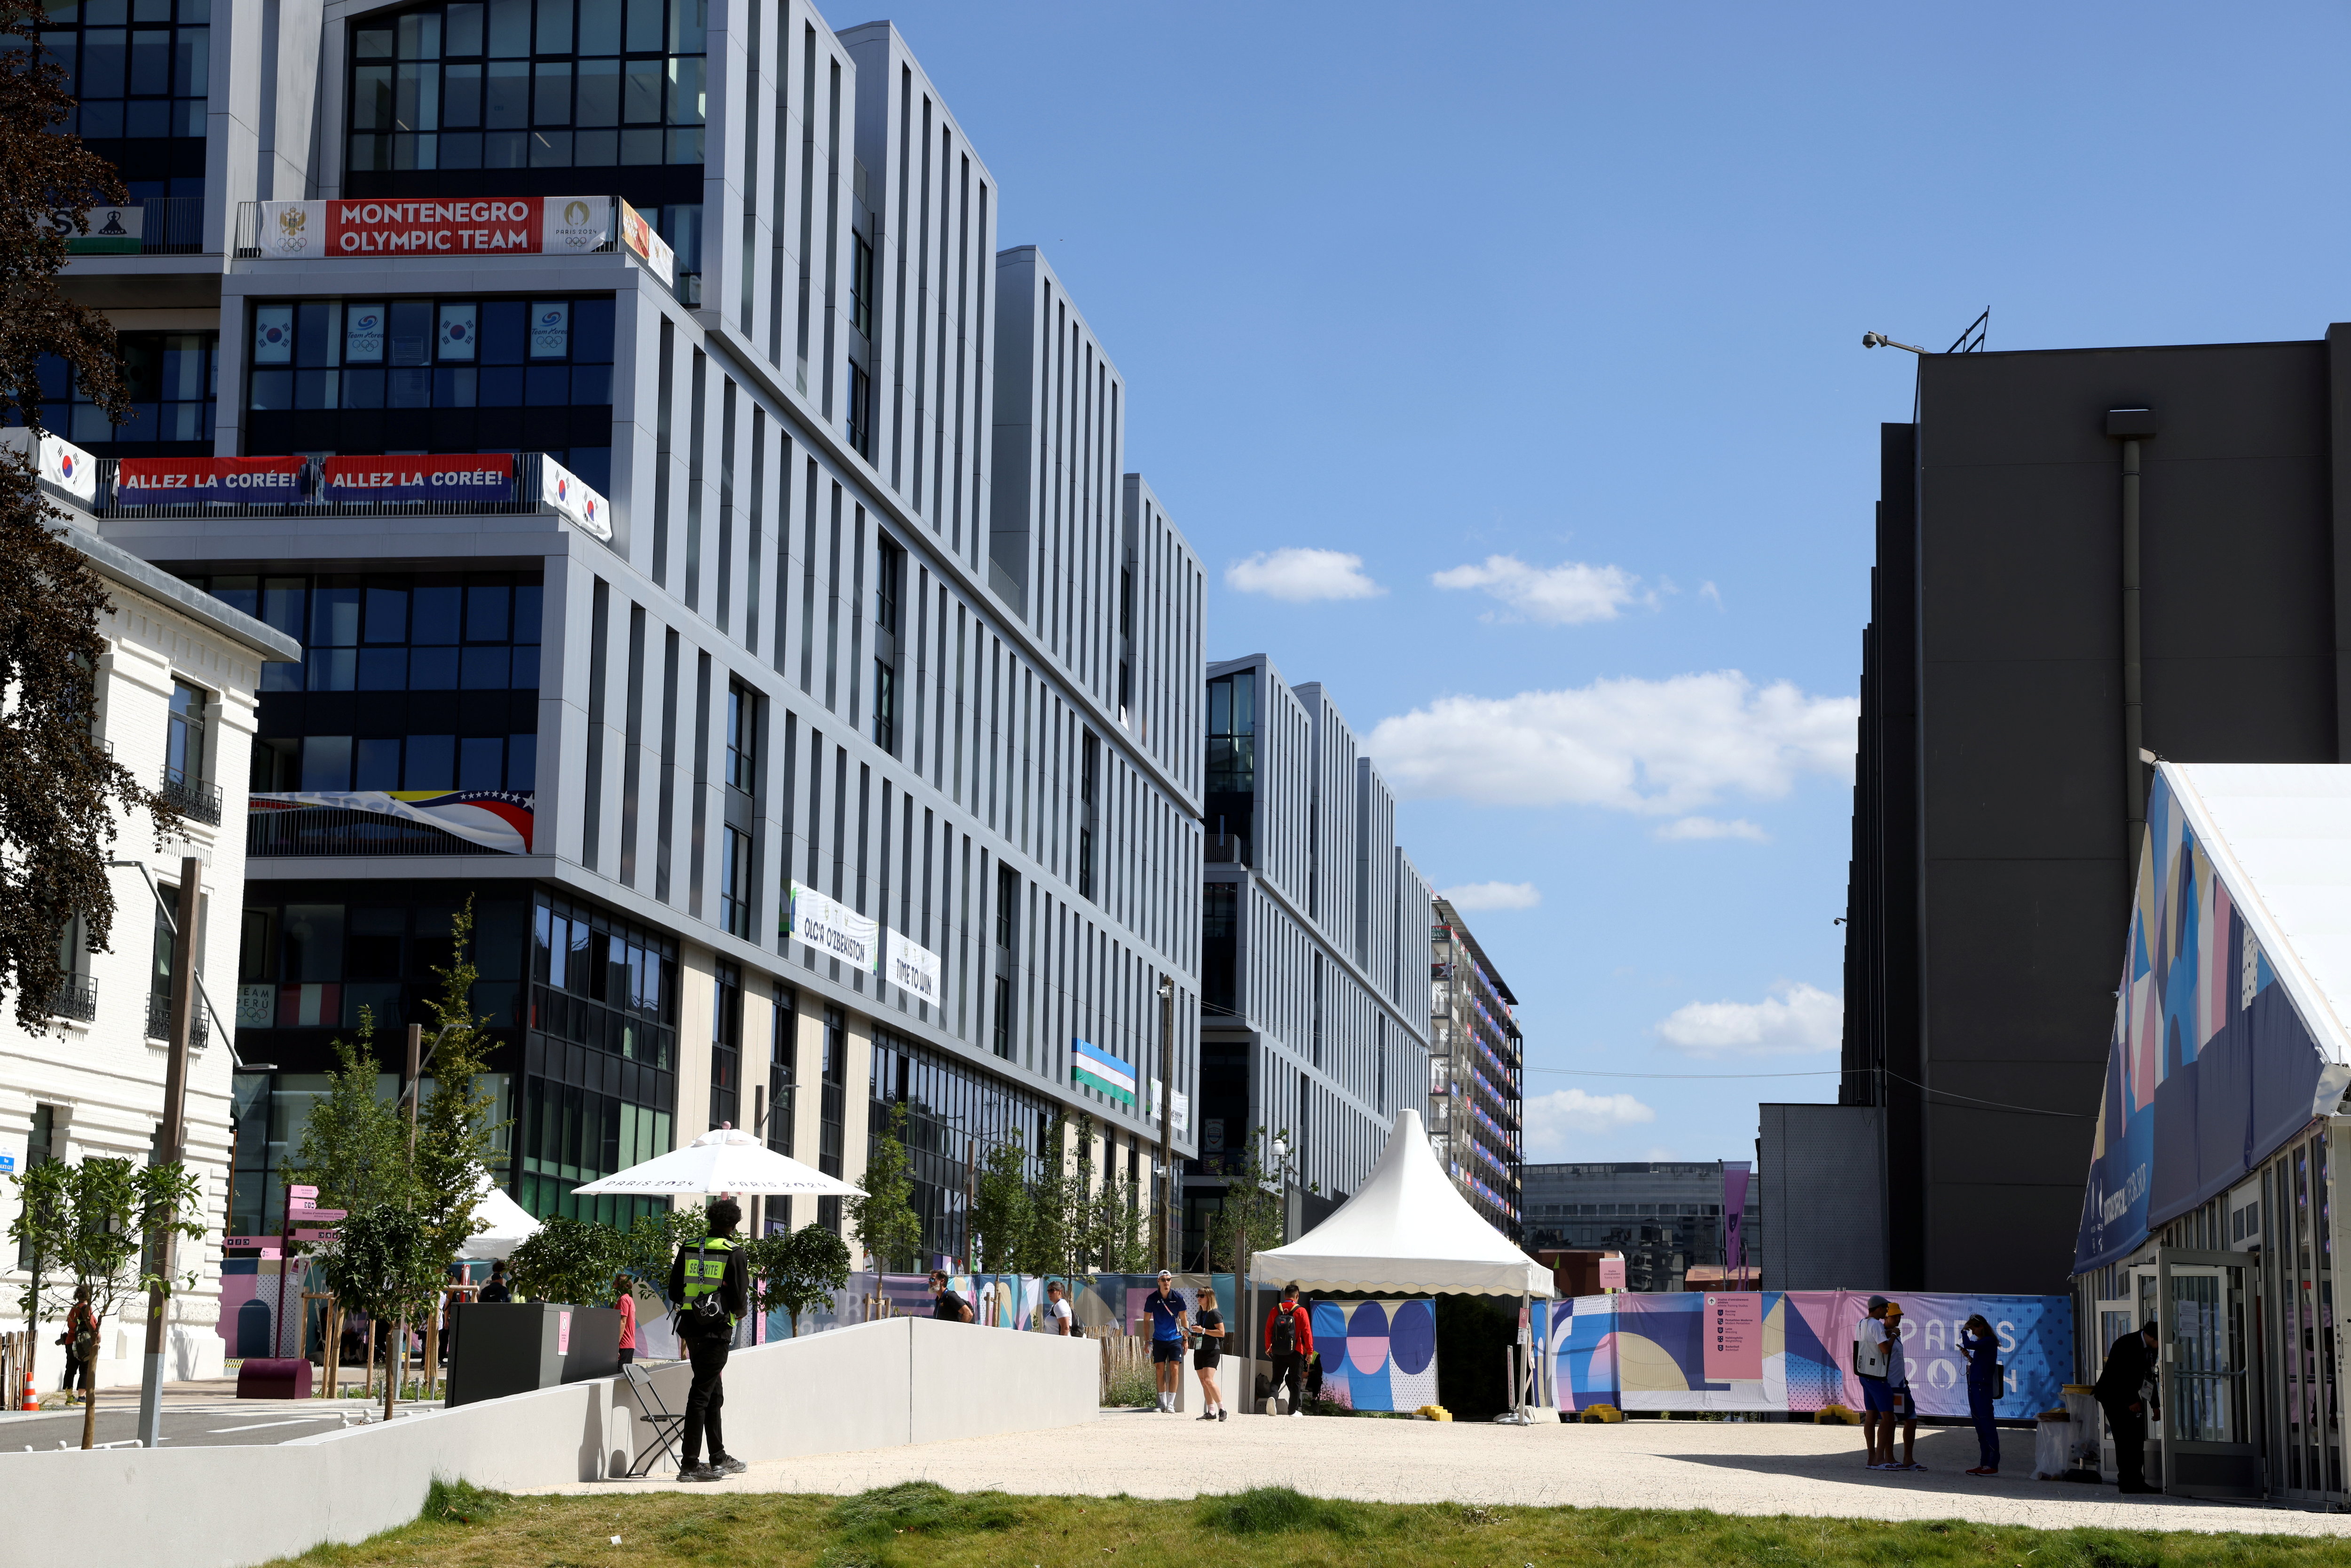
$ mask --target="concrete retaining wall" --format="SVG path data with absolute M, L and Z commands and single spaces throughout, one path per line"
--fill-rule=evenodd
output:
M 415 1518 L 435 1477 L 505 1490 L 548 1486 L 618 1474 L 649 1437 L 624 1383 L 616 1379 L 562 1386 L 295 1440 L 280 1446 L 70 1451 L 0 1456 L 0 1494 L 38 1504 L 10 1510 L 8 1561 L 68 1562 L 90 1553 L 156 1568 L 244 1568 L 328 1542 L 353 1542 Z M 753 1462 L 1067 1426 L 1096 1417 L 1099 1348 L 1092 1342 L 898 1317 L 733 1353 L 726 1377 L 724 1428 L 730 1453 Z M 653 1373 L 664 1399 L 681 1411 L 691 1375 L 682 1363 Z

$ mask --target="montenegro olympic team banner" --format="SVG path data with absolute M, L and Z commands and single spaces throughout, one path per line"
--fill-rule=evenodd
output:
M 263 256 L 371 259 L 428 255 L 573 254 L 596 251 L 611 239 L 612 211 L 610 196 L 507 197 L 260 202 L 256 247 Z
M 469 790 L 423 790 L 415 791 L 316 791 L 253 793 L 248 810 L 256 813 L 326 808 L 355 810 L 423 824 L 488 849 L 517 854 L 530 852 L 534 823 L 533 791 Z
M 1562 1409 L 1606 1403 L 1626 1410 L 1740 1410 L 1808 1412 L 1833 1403 L 1861 1408 L 1861 1385 L 1851 1369 L 1851 1348 L 1865 1312 L 1868 1293 L 1851 1291 L 1623 1293 L 1559 1302 L 1548 1336 Z M 1909 1380 L 1922 1415 L 1967 1416 L 1965 1358 L 1959 1345 L 1960 1327 L 1970 1315 L 1983 1314 L 2000 1343 L 2002 1381 L 1995 1409 L 2000 1417 L 2029 1417 L 2058 1404 L 2073 1373 L 2073 1307 L 2069 1296 L 1920 1294 L 1898 1295 Z

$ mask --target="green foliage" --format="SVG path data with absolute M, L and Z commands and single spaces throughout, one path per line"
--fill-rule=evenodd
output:
M 976 1270 L 997 1272 L 1019 1271 L 1036 1209 L 1025 1171 L 1026 1155 L 1018 1138 L 1008 1134 L 987 1149 L 976 1179 L 970 1227 L 973 1236 L 971 1267 Z
M 823 1568 L 892 1568 L 900 1563 L 922 1561 L 939 1539 L 977 1532 L 1009 1531 L 1026 1522 L 1026 1512 L 1003 1492 L 956 1493 L 925 1479 L 871 1490 L 836 1503 L 827 1521 L 835 1535 L 819 1561 Z M 910 1556 L 901 1557 L 893 1547 L 910 1548 Z M 918 1543 L 903 1541 L 906 1536 L 918 1537 Z
M 788 1315 L 793 1335 L 797 1336 L 797 1319 L 847 1285 L 851 1259 L 846 1243 L 831 1231 L 813 1222 L 796 1230 L 758 1237 L 742 1248 L 755 1305 L 761 1311 L 781 1308 Z
M 338 1228 L 337 1240 L 319 1258 L 319 1269 L 326 1283 L 346 1310 L 359 1316 L 421 1323 L 431 1313 L 445 1272 L 445 1260 L 438 1256 L 422 1214 L 400 1202 L 379 1202 L 353 1207 Z
M 510 1277 L 517 1293 L 529 1300 L 582 1306 L 609 1304 L 614 1298 L 613 1281 L 630 1260 L 630 1239 L 608 1225 L 555 1215 L 543 1220 L 538 1229 L 515 1248 L 508 1260 Z
M 451 964 L 433 970 L 442 979 L 441 994 L 424 1004 L 432 1019 L 425 1034 L 433 1044 L 429 1071 L 434 1085 L 419 1108 L 413 1166 L 419 1206 L 436 1252 L 444 1263 L 454 1260 L 465 1243 L 487 1226 L 474 1211 L 489 1156 L 505 1124 L 490 1122 L 495 1098 L 479 1085 L 492 1041 L 480 1027 L 487 1019 L 472 1013 L 470 994 L 478 974 L 471 957 L 474 920 L 472 898 L 451 920 Z
M 138 1165 L 122 1158 L 87 1157 L 76 1164 L 47 1160 L 14 1176 L 20 1206 L 7 1235 L 37 1259 L 17 1303 L 26 1322 L 68 1314 L 78 1291 L 86 1291 L 91 1310 L 100 1325 L 133 1297 L 159 1288 L 167 1298 L 177 1283 L 193 1284 L 193 1268 L 173 1278 L 146 1271 L 142 1266 L 148 1239 L 170 1235 L 200 1242 L 204 1237 L 202 1189 L 183 1164 Z M 95 1393 L 85 1399 L 83 1448 L 94 1445 Z M 86 1346 L 85 1364 L 94 1367 L 97 1348 L 95 1338 Z
M 699 1204 L 637 1217 L 629 1231 L 622 1236 L 622 1249 L 616 1270 L 649 1285 L 656 1295 L 664 1290 L 672 1261 L 680 1247 L 699 1244 L 708 1234 L 706 1210 Z
M 1102 1402 L 1108 1407 L 1142 1407 L 1155 1405 L 1158 1390 L 1154 1370 L 1150 1366 L 1128 1365 L 1113 1371 L 1110 1375 Z
M 880 1269 L 908 1266 L 917 1258 L 923 1239 L 921 1221 L 912 1206 L 911 1163 L 905 1142 L 908 1108 L 903 1100 L 892 1105 L 888 1124 L 875 1143 L 865 1171 L 858 1181 L 863 1195 L 846 1200 L 845 1207 L 852 1233 Z
M 430 1522 L 471 1526 L 486 1522 L 503 1512 L 517 1500 L 512 1495 L 481 1489 L 465 1480 L 446 1480 L 436 1478 L 432 1481 L 420 1519 Z
M 1058 1111 L 1048 1129 L 1040 1154 L 1041 1173 L 1029 1190 L 1029 1222 L 1015 1249 L 1017 1272 L 1040 1276 L 1072 1273 L 1079 1249 L 1080 1216 L 1076 1184 L 1067 1168 L 1068 1122 Z
M 1089 1204 L 1090 1226 L 1086 1251 L 1104 1270 L 1120 1272 L 1144 1272 L 1151 1269 L 1154 1260 L 1145 1221 L 1145 1186 L 1141 1183 L 1119 1176 L 1105 1180 Z
M 1273 1155 L 1265 1127 L 1255 1127 L 1237 1150 L 1228 1145 L 1226 1155 L 1227 1182 L 1221 1207 L 1210 1216 L 1208 1253 L 1216 1270 L 1232 1269 L 1237 1238 L 1245 1238 L 1250 1260 L 1258 1250 L 1280 1248 L 1285 1239 L 1287 1186 L 1296 1184 L 1298 1175 L 1294 1155 Z
M 409 1200 L 414 1194 L 414 1176 L 408 1151 L 408 1131 L 394 1104 L 378 1096 L 381 1070 L 375 1052 L 373 1012 L 362 1008 L 355 1043 L 338 1039 L 332 1042 L 339 1065 L 328 1073 L 329 1093 L 313 1106 L 286 1178 L 288 1184 L 316 1185 L 319 1207 L 354 1210 L 365 1204 Z
M 1367 1511 L 1360 1504 L 1311 1497 L 1283 1486 L 1264 1486 L 1236 1494 L 1199 1498 L 1196 1517 L 1200 1529 L 1244 1536 L 1313 1531 L 1349 1538 L 1363 1532 Z

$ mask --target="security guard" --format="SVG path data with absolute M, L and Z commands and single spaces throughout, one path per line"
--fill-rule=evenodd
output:
M 692 1366 L 692 1383 L 685 1407 L 681 1480 L 713 1481 L 747 1468 L 725 1451 L 721 1427 L 722 1378 L 737 1322 L 747 1309 L 747 1276 L 735 1232 L 742 1218 L 738 1203 L 724 1197 L 708 1206 L 706 1240 L 680 1248 L 670 1273 L 667 1293 L 680 1341 Z M 700 1463 L 705 1430 L 708 1435 L 709 1464 Z

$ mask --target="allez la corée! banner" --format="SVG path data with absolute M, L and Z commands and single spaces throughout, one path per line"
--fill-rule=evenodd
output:
M 321 499 L 330 503 L 443 501 L 501 501 L 512 498 L 514 463 L 510 453 L 460 455 L 386 456 L 342 456 L 321 459 Z
M 376 258 L 431 255 L 508 254 L 576 254 L 597 250 L 609 240 L 611 223 L 611 196 L 552 196 L 411 199 L 355 199 L 261 203 L 256 246 L 264 257 Z
M 244 504 L 299 501 L 302 497 L 301 477 L 307 460 L 299 456 L 127 458 L 119 461 L 114 497 L 117 506 L 134 507 L 208 503 Z

